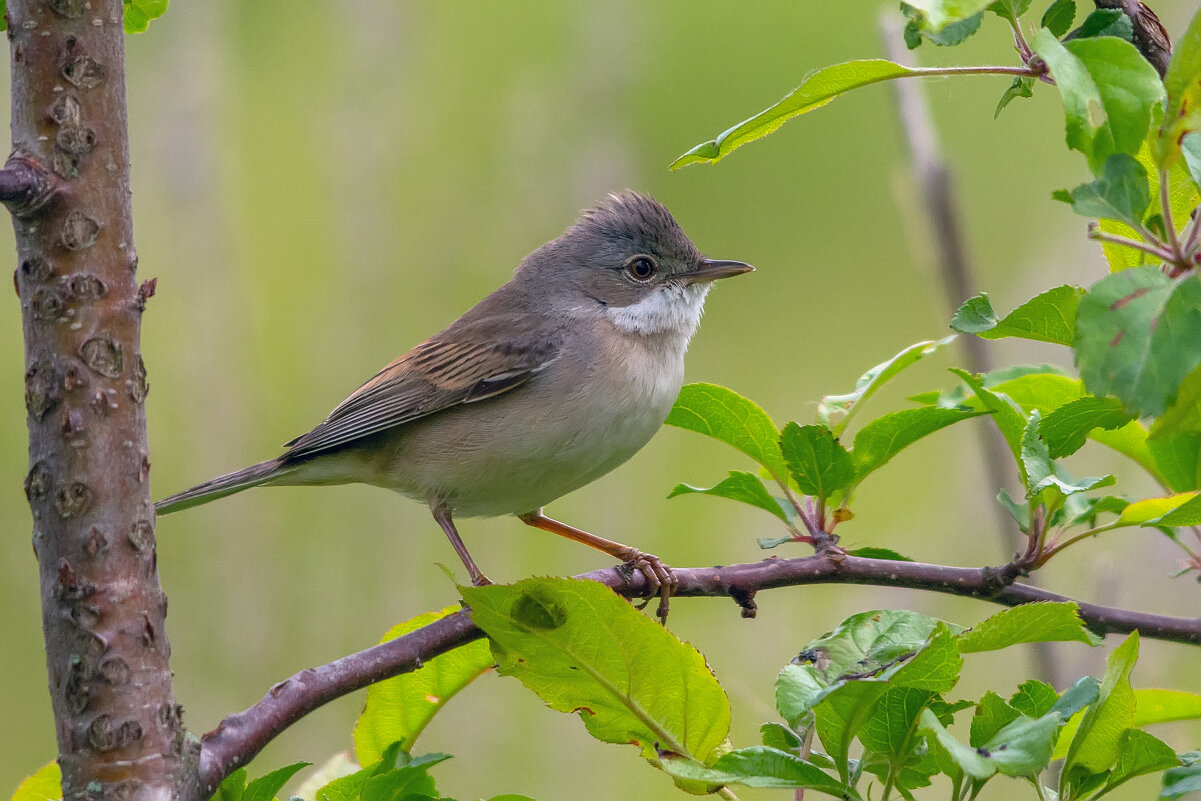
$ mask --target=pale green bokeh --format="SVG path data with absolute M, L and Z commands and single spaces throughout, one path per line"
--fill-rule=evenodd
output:
M 143 327 L 155 496 L 275 454 L 387 361 L 447 323 L 506 278 L 520 258 L 609 191 L 631 186 L 663 199 L 707 255 L 751 261 L 759 271 L 716 288 L 689 358 L 688 377 L 732 386 L 759 402 L 778 421 L 812 422 L 820 394 L 848 392 L 858 374 L 914 341 L 944 336 L 949 315 L 906 167 L 887 85 L 865 88 L 789 125 L 716 166 L 665 171 L 680 153 L 777 100 L 812 70 L 835 61 L 880 55 L 874 3 L 804 2 L 417 3 L 177 0 L 165 17 L 128 43 L 135 216 L 141 275 L 160 279 Z M 159 565 L 171 605 L 168 623 L 179 697 L 191 730 L 202 733 L 294 671 L 372 644 L 392 624 L 457 597 L 436 563 L 460 566 L 423 506 L 369 487 L 255 491 L 159 521 Z M 1083 240 L 1084 223 L 1049 193 L 1087 178 L 1083 159 L 1066 151 L 1059 102 L 1048 86 L 991 119 L 1005 79 L 976 77 L 926 83 L 957 176 L 970 250 L 999 312 L 1063 281 L 1090 282 L 1106 272 L 1100 253 Z M 538 798 L 653 799 L 676 792 L 630 749 L 593 743 L 577 720 L 548 710 L 515 681 L 486 676 L 454 700 L 424 734 L 420 746 L 457 755 L 435 771 L 444 792 L 463 799 L 519 791 Z M 627 466 L 550 507 L 550 514 L 656 553 L 678 566 L 759 560 L 755 538 L 782 534 L 774 517 L 715 498 L 664 498 L 677 481 L 709 485 L 750 460 L 703 437 L 668 428 Z M 0 610 L 0 793 L 54 754 L 29 518 L 21 488 L 26 462 L 19 315 L 12 296 L 0 308 L 0 449 Z M 828 586 L 762 594 L 758 621 L 742 621 L 731 601 L 680 600 L 673 605 L 672 628 L 703 651 L 732 697 L 735 744 L 749 746 L 772 711 L 774 673 L 803 645 L 855 611 L 899 605 L 969 625 L 994 610 L 978 602 L 887 589 Z M 860 494 L 856 519 L 838 530 L 851 544 L 891 547 L 920 559 L 978 566 L 1005 560 L 976 448 L 977 420 L 943 432 L 896 458 Z M 1155 533 L 1131 530 L 1049 565 L 1044 582 L 1087 599 L 1182 615 L 1197 609 L 1197 584 L 1167 580 L 1176 556 Z M 463 522 L 462 534 L 479 563 L 496 580 L 586 571 L 606 564 L 606 558 L 508 519 Z M 253 764 L 251 774 L 350 747 L 359 694 L 330 705 L 293 728 Z M 1134 684 L 1200 691 L 1195 650 L 1147 640 Z M 893 409 L 906 394 L 951 381 L 943 370 L 961 357 L 953 347 L 921 363 L 871 401 L 877 413 Z M 1029 650 L 996 665 L 970 658 L 962 693 L 1011 689 L 1035 671 Z M 925 63 L 1011 61 L 1011 45 L 1000 25 L 990 25 L 958 52 L 922 47 Z M 1058 650 L 1065 679 L 1099 669 L 1102 652 L 1071 645 Z M 1066 359 L 1062 349 L 991 343 L 997 361 Z M 1181 28 L 1188 2 L 1156 5 L 1171 31 Z M 1196 728 L 1159 732 L 1181 751 L 1195 745 Z M 1109 457 L 1090 445 L 1082 458 L 1092 466 Z M 743 799 L 782 796 L 741 790 Z

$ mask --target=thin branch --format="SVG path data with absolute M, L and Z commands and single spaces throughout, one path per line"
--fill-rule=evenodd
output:
M 1170 200 L 1170 178 L 1167 170 L 1162 167 L 1159 171 L 1159 190 L 1163 224 L 1168 247 L 1173 255 L 1172 261 L 1178 266 L 1188 267 L 1187 262 L 1181 248 L 1172 214 Z
M 248 762 L 270 741 L 297 720 L 331 700 L 390 677 L 415 670 L 431 658 L 484 636 L 465 612 L 458 612 L 406 635 L 319 667 L 305 670 L 271 688 L 265 697 L 247 710 L 227 717 L 215 730 L 203 736 L 199 770 L 201 786 L 210 794 L 229 773 Z M 965 568 L 910 562 L 871 559 L 834 554 L 790 559 L 770 558 L 754 563 L 707 568 L 675 569 L 679 584 L 676 597 L 732 597 L 746 612 L 746 601 L 761 590 L 815 584 L 841 583 L 910 588 L 981 599 L 1010 607 L 1038 601 L 1068 601 L 1073 600 L 1027 584 L 1000 584 L 997 576 L 1012 574 L 1004 568 Z M 1201 645 L 1201 619 L 1169 617 L 1112 608 L 1077 601 L 1084 624 L 1097 633 L 1126 633 L 1137 629 L 1144 637 Z M 608 568 L 579 576 L 607 585 L 626 598 L 656 596 L 641 573 L 628 574 L 617 568 Z
M 1152 244 L 1104 232 L 1097 227 L 1095 223 L 1091 223 L 1087 234 L 1090 239 L 1124 246 L 1145 252 L 1165 262 L 1174 262 L 1173 254 Z

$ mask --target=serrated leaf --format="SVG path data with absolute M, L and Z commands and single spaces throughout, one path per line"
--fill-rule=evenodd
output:
M 936 352 L 954 340 L 956 336 L 952 335 L 940 340 L 922 341 L 906 347 L 889 359 L 874 366 L 858 378 L 852 392 L 842 395 L 830 395 L 822 397 L 818 409 L 818 420 L 832 429 L 836 435 L 841 434 L 855 411 L 886 383 L 906 369 L 927 356 Z M 840 414 L 847 415 L 836 424 L 832 424 L 833 415 Z
M 297 762 L 270 772 L 249 782 L 246 786 L 241 796 L 242 801 L 271 801 L 279 791 L 295 773 L 312 763 L 306 762 Z
M 991 418 L 1006 441 L 1025 478 L 1025 469 L 1021 462 L 1022 437 L 1026 427 L 1026 416 L 1019 411 L 1014 402 L 1004 394 L 995 392 L 985 387 L 980 377 L 962 370 L 952 369 L 951 372 L 958 376 L 972 391 L 984 409 L 991 412 Z
M 1020 684 L 1018 690 L 1009 700 L 1009 706 L 1030 717 L 1035 718 L 1041 717 L 1049 712 L 1058 698 L 1058 694 L 1050 684 L 1036 680 L 1031 679 Z
M 784 751 L 764 746 L 754 746 L 725 753 L 708 768 L 694 760 L 666 757 L 661 760 L 662 768 L 671 775 L 687 781 L 716 786 L 732 784 L 766 788 L 805 788 L 832 795 L 838 798 L 859 799 L 858 794 L 814 765 Z
M 1106 674 L 1102 682 L 1098 700 L 1089 706 L 1069 746 L 1061 780 L 1061 793 L 1080 774 L 1099 774 L 1114 766 L 1120 755 L 1123 735 L 1132 726 L 1136 703 L 1133 689 L 1130 684 L 1130 674 L 1138 658 L 1139 638 L 1136 630 L 1108 656 Z
M 365 765 L 378 761 L 389 745 L 399 741 L 403 749 L 411 751 L 418 737 L 432 718 L 457 693 L 494 664 L 486 642 L 480 640 L 434 657 L 426 661 L 420 669 L 384 680 L 368 687 L 364 709 L 354 727 L 355 754 L 360 764 Z M 412 632 L 459 610 L 460 606 L 454 605 L 438 611 L 419 615 L 391 628 L 380 641 L 386 642 Z
M 1073 40 L 1062 44 L 1049 30 L 1039 29 L 1031 40 L 1031 47 L 1048 65 L 1061 95 L 1065 112 L 1067 145 L 1085 154 L 1094 175 L 1101 171 L 1108 157 L 1116 153 L 1137 153 L 1152 122 L 1152 108 L 1161 103 L 1164 95 L 1163 86 L 1156 71 L 1129 42 L 1110 36 Z
M 1184 32 L 1176 37 L 1170 62 L 1163 80 L 1167 95 L 1166 109 L 1159 139 L 1161 152 L 1159 161 L 1166 166 L 1172 166 L 1178 159 L 1180 143 L 1184 134 L 1201 129 L 1201 9 L 1198 9 Z
M 859 483 L 871 473 L 884 465 L 905 448 L 928 435 L 957 422 L 979 416 L 981 412 L 970 410 L 947 409 L 935 407 L 924 407 L 893 412 L 867 423 L 855 436 L 852 454 L 856 474 L 855 483 Z
M 1175 396 L 1180 383 L 1201 361 L 1201 278 L 1170 279 L 1155 267 L 1138 267 L 1113 274 L 1096 283 L 1082 299 L 1077 318 L 1076 362 L 1086 386 L 1094 395 L 1116 395 L 1132 411 L 1142 416 L 1156 416 L 1162 413 Z
M 1106 793 L 1135 777 L 1177 766 L 1179 761 L 1174 750 L 1165 743 L 1152 735 L 1137 728 L 1128 729 L 1117 763 L 1106 780 Z
M 1022 713 L 1007 703 L 993 691 L 987 691 L 977 704 L 971 722 L 969 743 L 973 747 L 979 748 L 991 739 L 999 730 L 1019 717 Z
M 996 339 L 1008 337 L 1016 337 L 1071 346 L 1075 335 L 1075 318 L 1079 301 L 1084 292 L 1080 287 L 1061 285 L 1042 293 L 1018 307 L 989 330 L 980 332 L 979 337 L 986 339 Z
M 978 781 L 986 780 L 996 773 L 996 765 L 980 754 L 978 750 L 960 743 L 937 718 L 931 710 L 927 709 L 920 714 L 920 727 L 931 735 L 931 747 L 940 749 L 964 775 Z
M 959 635 L 959 649 L 961 653 L 968 653 L 997 650 L 1021 643 L 1051 641 L 1075 641 L 1097 646 L 1102 640 L 1086 628 L 1079 614 L 1078 606 L 1072 602 L 1038 602 L 1004 609 Z
M 430 768 L 450 758 L 448 754 L 434 753 L 409 757 L 400 747 L 389 747 L 381 764 L 362 771 L 371 774 L 361 783 L 358 801 L 425 801 L 426 797 L 438 798 L 433 778 L 428 774 Z M 347 784 L 342 790 L 341 801 L 354 801 L 355 796 L 346 797 L 345 791 L 354 785 Z M 339 781 L 351 781 L 353 776 Z M 331 796 L 328 801 L 340 801 Z
M 910 687 L 894 687 L 889 689 L 877 700 L 873 709 L 856 734 L 866 749 L 885 755 L 892 762 L 900 761 L 910 754 L 914 745 L 914 727 L 920 713 L 935 696 L 932 691 Z
M 1024 500 L 1020 502 L 1014 500 L 1004 488 L 998 492 L 997 500 L 1015 521 L 1021 531 L 1028 533 L 1031 521 L 1031 512 L 1029 503 Z
M 665 423 L 697 432 L 718 439 L 745 453 L 781 480 L 788 474 L 778 446 L 779 432 L 769 415 L 754 402 L 727 388 L 715 384 L 696 383 L 683 386 Z
M 998 321 L 987 294 L 982 292 L 964 302 L 955 312 L 950 323 L 952 329 L 961 333 L 969 333 L 974 334 L 989 330 L 995 327 Z
M 1047 28 L 1056 38 L 1061 38 L 1070 29 L 1076 15 L 1076 5 L 1075 0 L 1056 0 L 1046 9 L 1040 23 L 1042 27 Z
M 213 797 L 217 801 L 240 801 L 246 786 L 247 778 L 247 771 L 243 768 L 239 768 L 231 773 L 222 781 Z
M 1073 39 L 1084 39 L 1102 36 L 1110 36 L 1133 42 L 1133 25 L 1131 20 L 1121 9 L 1111 8 L 1099 8 L 1088 14 L 1074 34 Z
M 710 763 L 730 731 L 729 701 L 699 652 L 641 613 L 603 585 L 583 580 L 536 578 L 512 584 L 460 589 L 472 610 L 472 619 L 487 633 L 501 674 L 517 677 L 555 710 L 579 713 L 590 733 L 600 741 L 636 744 L 648 760 L 666 751 Z
M 1067 720 L 1088 706 L 1092 704 L 1099 698 L 1101 683 L 1091 676 L 1084 676 L 1078 680 L 1055 701 L 1052 708 L 1062 719 Z
M 298 798 L 308 801 L 315 801 L 318 797 L 318 791 L 334 781 L 351 775 L 360 771 L 361 767 L 349 752 L 341 751 L 332 755 L 304 778 L 291 797 L 292 801 Z
M 1124 153 L 1117 153 L 1106 159 L 1102 176 L 1090 183 L 1081 185 L 1072 190 L 1069 197 L 1073 210 L 1079 215 L 1104 219 L 1118 220 L 1136 228 L 1140 226 L 1151 201 L 1150 188 L 1147 172 L 1135 157 Z
M 780 448 L 789 473 L 797 484 L 802 493 L 822 499 L 828 498 L 834 492 L 851 487 L 856 479 L 855 466 L 851 454 L 839 443 L 830 429 L 819 425 L 800 426 L 795 423 L 788 423 L 780 436 Z
M 704 162 L 713 163 L 723 158 L 742 145 L 772 133 L 790 118 L 819 108 L 847 91 L 886 80 L 938 71 L 934 69 L 909 68 L 886 60 L 875 59 L 841 63 L 816 71 L 778 103 L 722 133 L 713 140 L 698 145 L 676 159 L 668 168 L 674 170 L 690 164 Z
M 789 517 L 780 502 L 770 494 L 763 482 L 758 476 L 743 471 L 731 471 L 726 479 L 709 488 L 700 488 L 678 483 L 666 497 L 671 498 L 686 494 L 704 494 L 738 501 L 767 511 L 786 523 L 790 522 Z
M 1039 429 L 1039 434 L 1047 445 L 1051 458 L 1062 458 L 1076 452 L 1085 442 L 1089 433 L 1097 428 L 1111 430 L 1124 425 L 1132 419 L 1124 409 L 1121 401 L 1115 398 L 1089 396 L 1073 401 L 1058 408 L 1045 417 Z
M 10 801 L 55 801 L 62 798 L 61 779 L 61 771 L 56 761 L 52 761 L 43 766 L 35 772 L 20 782 Z
M 924 41 L 928 41 L 937 46 L 954 46 L 960 44 L 978 31 L 983 20 L 983 11 L 948 24 L 939 30 L 932 30 L 924 14 L 906 3 L 902 3 L 901 8 L 908 20 L 903 32 L 904 39 L 909 49 L 914 49 Z

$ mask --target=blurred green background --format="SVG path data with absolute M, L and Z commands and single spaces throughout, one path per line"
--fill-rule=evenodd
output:
M 860 372 L 914 341 L 944 336 L 949 313 L 900 143 L 889 87 L 868 87 L 715 165 L 667 173 L 673 157 L 773 102 L 822 64 L 880 54 L 876 3 L 703 1 L 572 3 L 179 0 L 147 33 L 127 40 L 136 229 L 142 276 L 160 279 L 142 333 L 152 389 L 148 402 L 155 497 L 275 454 L 280 443 L 307 429 L 377 368 L 447 323 L 506 279 L 520 258 L 609 191 L 631 186 L 663 200 L 707 255 L 751 261 L 759 272 L 717 288 L 689 357 L 688 378 L 727 384 L 760 402 L 779 421 L 811 421 L 821 394 L 848 391 Z M 424 506 L 370 487 L 258 490 L 159 521 L 159 565 L 170 603 L 169 629 L 179 697 L 190 729 L 202 733 L 294 671 L 370 645 L 394 622 L 455 601 L 455 590 L 436 563 L 461 568 Z M 1084 159 L 1066 151 L 1057 96 L 1045 85 L 992 121 L 1006 79 L 974 77 L 926 82 L 957 183 L 979 282 L 1003 311 L 1057 282 L 1091 282 L 1105 270 L 1099 252 L 1083 240 L 1085 223 L 1049 194 L 1085 179 Z M 438 773 L 443 792 L 466 799 L 513 791 L 544 799 L 658 799 L 674 793 L 667 778 L 641 765 L 634 750 L 592 743 L 577 719 L 550 711 L 514 681 L 487 675 L 457 698 L 424 735 L 419 748 L 456 754 Z M 706 485 L 750 464 L 737 453 L 695 435 L 668 428 L 624 468 L 549 507 L 550 514 L 689 566 L 760 559 L 755 537 L 780 534 L 771 516 L 707 497 L 664 498 L 677 480 Z M 0 488 L 0 793 L 54 755 L 28 513 L 21 489 L 26 463 L 19 310 L 12 298 L 1 306 Z M 729 600 L 684 600 L 673 605 L 672 629 L 701 648 L 732 698 L 735 744 L 750 745 L 773 712 L 773 676 L 803 645 L 855 611 L 899 605 L 970 624 L 994 610 L 985 603 L 880 588 L 827 586 L 763 593 L 758 620 L 744 621 Z M 993 488 L 984 485 L 973 421 L 918 445 L 863 488 L 843 541 L 894 548 L 916 558 L 965 565 L 998 564 L 1008 556 L 995 528 Z M 1164 613 L 1195 614 L 1198 584 L 1171 580 L 1176 555 L 1159 535 L 1136 531 L 1084 546 L 1039 574 L 1044 583 L 1082 598 Z M 463 522 L 461 530 L 476 559 L 495 580 L 591 570 L 606 558 L 508 519 Z M 347 748 L 362 694 L 336 701 L 294 727 L 259 758 L 251 773 Z M 1135 684 L 1201 691 L 1197 650 L 1145 640 Z M 1031 650 L 1004 661 L 969 660 L 963 693 L 1010 688 L 1039 671 Z M 994 22 L 958 51 L 919 50 L 925 63 L 1012 63 L 1011 40 Z M 962 360 L 954 349 L 917 367 L 872 406 L 883 413 L 909 393 L 951 383 L 945 368 Z M 1054 652 L 1059 679 L 1097 670 L 1105 651 L 1074 646 Z M 1063 360 L 1066 352 L 992 343 L 997 362 Z M 1082 474 L 1115 470 L 1115 461 L 1088 446 L 1073 468 Z M 1190 3 L 1155 3 L 1169 31 L 1182 29 Z M 1179 750 L 1197 746 L 1198 728 L 1157 729 Z M 1127 493 L 1151 491 L 1131 469 L 1117 464 Z M 1158 780 L 1148 779 L 1128 792 L 1145 797 Z

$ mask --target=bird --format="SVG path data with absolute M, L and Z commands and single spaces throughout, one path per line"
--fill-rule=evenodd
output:
M 477 587 L 490 583 L 465 548 L 454 519 L 514 515 L 522 522 L 598 549 L 643 574 L 660 601 L 658 612 L 662 620 L 677 582 L 673 570 L 654 555 L 552 519 L 543 513 L 544 506 L 614 470 L 641 449 L 663 424 L 683 384 L 685 352 L 701 318 L 705 299 L 713 281 L 753 271 L 746 262 L 705 258 L 665 206 L 645 194 L 625 190 L 586 210 L 560 235 L 523 258 L 510 280 L 441 331 L 392 361 L 334 408 L 318 426 L 285 444 L 281 455 L 205 482 L 158 501 L 155 510 L 162 516 L 257 486 L 369 483 L 426 503 Z

